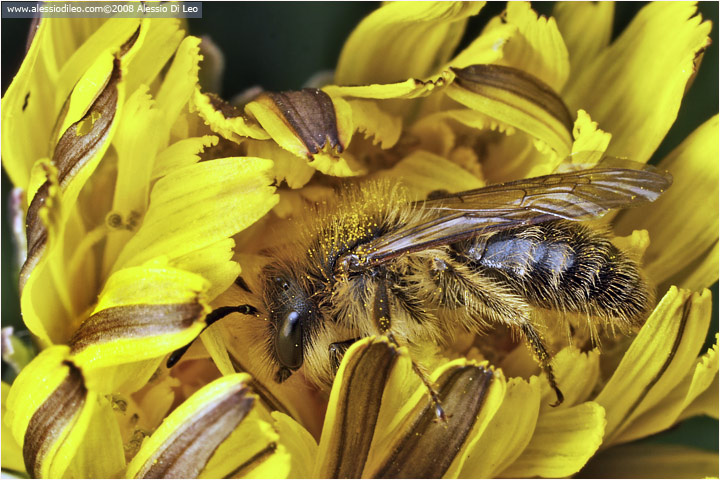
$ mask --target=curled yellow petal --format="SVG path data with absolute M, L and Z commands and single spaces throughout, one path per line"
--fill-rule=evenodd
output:
M 379 414 L 383 390 L 399 353 L 386 339 L 377 339 L 367 338 L 353 344 L 346 352 L 336 378 L 329 402 L 330 407 L 326 415 L 319 451 L 317 476 L 328 478 L 351 477 L 360 478 L 367 458 Z M 358 402 L 355 398 L 364 398 L 364 402 Z
M 709 325 L 711 300 L 709 291 L 698 294 L 672 287 L 665 295 L 630 346 L 613 375 L 595 400 L 607 410 L 607 426 L 605 444 L 610 445 L 620 438 L 635 438 L 633 431 L 633 422 L 644 413 L 652 411 L 656 405 L 664 403 L 668 396 L 691 370 L 704 340 Z
M 246 137 L 257 139 L 266 139 L 270 137 L 264 130 L 243 115 L 242 111 L 213 94 L 209 93 L 205 94 L 201 92 L 199 88 L 196 88 L 192 97 L 192 107 L 212 130 L 227 139 L 235 142 L 239 142 Z
M 570 151 L 572 140 L 572 119 L 567 108 L 560 97 L 549 87 L 536 78 L 518 69 L 493 65 L 475 65 L 454 71 L 458 78 L 445 90 L 450 98 L 472 109 L 494 118 L 527 133 L 537 141 L 544 143 L 551 148 L 561 157 L 565 157 Z
M 236 374 L 223 377 L 207 385 L 196 392 L 169 415 L 152 435 L 143 444 L 140 450 L 128 466 L 126 476 L 130 478 L 196 478 L 206 466 L 220 444 L 226 440 L 253 408 L 255 400 L 247 388 L 248 374 Z
M 68 346 L 55 346 L 45 350 L 21 372 L 15 381 L 7 397 L 8 423 L 16 440 L 22 448 L 25 467 L 30 476 L 38 478 L 54 478 L 66 476 L 68 468 L 83 462 L 82 458 L 92 449 L 94 454 L 103 457 L 101 461 L 96 461 L 92 470 L 82 472 L 89 475 L 89 471 L 103 477 L 117 475 L 124 462 L 119 431 L 112 428 L 105 429 L 103 443 L 91 445 L 83 442 L 89 432 L 96 432 L 98 415 L 107 417 L 107 403 L 86 387 L 83 373 L 68 357 Z
M 130 363 L 151 358 L 160 357 L 192 340 L 204 326 L 202 320 L 210 310 L 204 299 L 208 285 L 206 280 L 199 276 L 185 271 L 168 268 L 146 267 L 134 267 L 121 270 L 111 276 L 92 315 L 80 325 L 70 341 L 71 350 L 75 362 L 87 369 Z

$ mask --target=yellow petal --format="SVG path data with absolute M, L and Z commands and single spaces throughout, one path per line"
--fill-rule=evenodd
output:
M 219 445 L 225 441 L 253 408 L 255 398 L 249 394 L 246 384 L 250 377 L 245 374 L 237 374 L 220 378 L 200 389 L 173 411 L 143 444 L 140 450 L 128 466 L 126 476 L 130 478 L 194 478 L 205 468 Z
M 369 461 L 362 475 L 374 478 L 380 477 L 435 478 L 442 476 L 454 477 L 458 475 L 466 459 L 466 452 L 476 447 L 478 441 L 497 411 L 505 393 L 505 381 L 501 374 L 461 359 L 444 365 L 433 373 L 430 379 L 436 386 L 439 398 L 447 415 L 447 422 L 438 421 L 433 403 L 429 398 L 426 387 L 420 387 L 406 403 L 398 417 L 399 423 L 392 428 L 393 432 L 382 444 L 374 442 Z M 393 391 L 389 389 L 386 394 L 393 395 Z M 438 445 L 444 446 L 440 451 Z
M 301 188 L 306 185 L 316 171 L 314 168 L 309 165 L 307 160 L 296 155 L 280 147 L 273 141 L 247 141 L 247 152 L 249 156 L 264 158 L 269 158 L 273 160 L 273 174 L 278 184 L 284 180 L 290 188 L 294 189 Z
M 600 353 L 596 350 L 585 353 L 574 347 L 566 347 L 555 355 L 552 362 L 557 382 L 565 398 L 561 408 L 578 404 L 588 399 L 600 377 Z M 550 387 L 545 377 L 542 377 L 543 395 L 541 407 L 544 411 L 552 409 L 551 405 L 555 400 L 555 393 Z
M 2 381 L 2 397 L 0 403 L 2 414 L 2 433 L 1 437 L 2 442 L 1 455 L 1 463 L 3 472 L 8 470 L 20 473 L 25 472 L 25 467 L 23 457 L 22 450 L 19 444 L 13 436 L 10 423 L 6 422 L 7 399 L 11 386 Z
M 166 175 L 176 169 L 196 163 L 200 160 L 200 155 L 205 149 L 218 145 L 218 137 L 211 135 L 206 135 L 201 137 L 184 138 L 172 144 L 158 153 L 153 166 L 152 179 L 156 179 Z
M 458 78 L 445 90 L 450 98 L 474 110 L 482 113 L 527 133 L 538 142 L 552 149 L 561 158 L 570 153 L 571 143 L 572 118 L 561 98 L 549 87 L 536 78 L 518 69 L 493 65 L 474 65 L 461 70 L 454 70 Z
M 209 328 L 200 337 L 203 345 L 211 357 L 220 372 L 224 375 L 228 375 L 237 372 L 228 352 L 226 346 L 227 339 L 224 338 L 222 329 L 216 328 Z
M 374 145 L 379 144 L 382 149 L 388 149 L 394 146 L 399 139 L 402 132 L 402 120 L 397 116 L 385 112 L 379 108 L 377 102 L 361 100 L 350 100 L 348 103 L 352 111 L 353 123 L 359 132 L 363 133 L 366 139 L 371 138 Z
M 232 260 L 234 253 L 233 248 L 235 244 L 234 239 L 226 238 L 204 248 L 197 250 L 176 258 L 169 262 L 170 266 L 200 275 L 208 281 L 210 285 L 206 293 L 208 300 L 213 300 L 230 286 L 240 274 L 241 270 L 239 265 Z
M 76 453 L 65 474 L 65 478 L 109 478 L 119 477 L 124 472 L 126 465 L 123 443 L 118 423 L 109 401 L 103 396 L 94 396 L 95 403 L 92 416 L 89 420 L 87 429 L 82 435 L 81 442 Z
M 706 288 L 717 281 L 717 261 L 713 259 L 717 252 L 719 214 L 717 202 L 707 200 L 718 196 L 718 116 L 716 115 L 699 127 L 660 163 L 659 168 L 667 170 L 673 175 L 673 186 L 650 206 L 629 210 L 618 216 L 615 222 L 617 232 L 626 233 L 632 229 L 643 228 L 649 231 L 651 242 L 644 260 L 648 277 L 662 286 L 671 279 L 680 287 Z M 706 278 L 697 278 L 705 283 L 690 285 L 686 284 L 686 278 L 698 269 L 706 271 Z
M 508 381 L 507 391 L 498 411 L 480 437 L 474 449 L 468 450 L 467 458 L 463 467 L 459 474 L 459 478 L 493 478 L 508 467 L 525 449 L 532 437 L 538 417 L 540 402 L 540 386 L 536 377 L 531 379 L 529 383 L 519 378 L 513 378 Z
M 483 187 L 485 183 L 456 164 L 436 155 L 422 151 L 416 151 L 399 162 L 391 169 L 379 172 L 374 178 L 388 178 L 402 184 L 409 192 L 412 198 L 419 200 L 426 198 L 431 191 L 444 190 L 451 192 L 458 192 Z
M 144 18 L 143 25 L 145 38 L 141 47 L 134 58 L 129 62 L 127 77 L 127 91 L 132 92 L 142 84 L 151 85 L 176 51 L 184 36 L 182 21 L 176 18 Z
M 497 63 L 502 58 L 504 46 L 507 42 L 517 31 L 517 26 L 499 22 L 491 22 L 473 42 L 464 49 L 455 57 L 449 61 L 447 67 L 464 68 L 471 65 L 478 64 L 490 64 Z
M 632 421 L 665 401 L 669 393 L 679 384 L 695 362 L 709 325 L 711 298 L 708 290 L 701 295 L 672 287 L 663 298 L 627 351 L 613 375 L 595 400 L 606 408 L 608 422 L 606 432 L 605 444 L 612 444 L 618 438 L 635 438 Z
M 116 229 L 112 235 L 108 235 L 105 245 L 103 272 L 108 272 L 118 253 L 132 236 L 147 209 L 153 163 L 157 150 L 163 146 L 159 142 L 156 126 L 163 120 L 161 113 L 153 107 L 153 102 L 146 89 L 143 85 L 126 102 L 123 115 L 120 119 L 112 142 L 117 154 L 117 169 L 111 215 L 118 215 L 125 220 L 125 228 Z
M 571 110 L 585 109 L 604 129 L 613 134 L 613 141 L 608 151 L 611 155 L 630 158 L 644 164 L 657 147 L 674 121 L 687 85 L 697 67 L 698 55 L 708 44 L 711 22 L 701 23 L 694 4 L 682 2 L 659 2 L 648 5 L 641 10 L 621 36 L 590 63 L 573 83 L 568 85 L 564 96 Z
M 85 77 L 92 68 L 93 63 L 108 52 L 115 52 L 123 50 L 128 39 L 133 38 L 132 44 L 136 51 L 140 48 L 144 40 L 148 25 L 137 19 L 124 18 L 126 19 L 114 18 L 105 22 L 84 42 L 75 50 L 67 61 L 63 64 L 58 77 L 56 88 L 56 98 L 54 106 L 58 111 L 72 90 L 74 96 L 78 88 L 78 83 L 83 81 L 81 77 Z M 67 30 L 64 35 L 72 36 L 75 32 Z M 70 124 L 66 124 L 60 131 L 64 131 Z M 131 59 L 127 58 L 126 63 Z
M 315 477 L 331 478 L 348 477 L 360 478 L 367 458 L 377 421 L 384 387 L 395 363 L 398 352 L 386 339 L 367 338 L 353 344 L 345 354 L 337 374 L 330 396 L 320 443 Z
M 133 267 L 118 271 L 110 277 L 91 316 L 81 324 L 70 341 L 73 360 L 85 370 L 129 363 L 159 357 L 190 342 L 204 326 L 203 319 L 210 310 L 206 303 L 205 292 L 208 286 L 207 281 L 200 276 L 177 269 L 152 267 Z M 111 388 L 92 385 L 95 390 L 105 391 Z
M 7 421 L 16 440 L 22 448 L 25 466 L 29 475 L 39 478 L 63 477 L 70 464 L 82 464 L 82 459 L 76 459 L 77 455 L 83 456 L 87 454 L 86 448 L 93 449 L 93 454 L 102 457 L 93 463 L 92 472 L 83 472 L 82 477 L 94 473 L 102 477 L 116 476 L 124 461 L 118 429 L 106 429 L 103 443 L 91 445 L 83 442 L 88 431 L 95 432 L 98 425 L 96 415 L 103 415 L 99 410 L 106 407 L 96 394 L 86 388 L 82 371 L 68 360 L 68 347 L 56 346 L 45 350 L 17 377 L 8 395 L 7 402 Z
M 719 398 L 718 376 L 716 375 L 711 385 L 703 392 L 691 403 L 685 409 L 680 416 L 679 419 L 681 421 L 695 416 L 704 415 L 717 420 L 718 418 L 719 404 Z
M 649 444 L 641 444 L 625 445 L 614 447 L 595 456 L 579 474 L 579 478 L 718 478 L 718 453 L 705 451 L 678 445 L 671 445 Z
M 204 94 L 196 87 L 192 97 L 192 107 L 212 130 L 227 139 L 238 143 L 246 137 L 257 139 L 268 139 L 269 135 L 259 126 L 244 116 L 242 111 L 213 94 Z
M 567 477 L 577 472 L 594 454 L 602 442 L 605 423 L 605 412 L 601 406 L 593 402 L 586 402 L 573 407 L 548 411 L 539 417 L 532 439 L 527 447 L 508 469 L 502 472 L 500 476 L 521 478 L 534 477 Z
M 648 436 L 670 428 L 691 413 L 700 413 L 691 405 L 708 390 L 712 388 L 713 381 L 717 381 L 718 375 L 718 354 L 717 344 L 704 355 L 698 359 L 694 369 L 689 369 L 684 378 L 659 402 L 650 409 L 632 421 L 632 425 L 622 434 L 616 438 L 615 443 L 623 443 Z M 715 390 L 714 414 L 717 418 L 717 387 Z
M 188 36 L 182 41 L 175 54 L 171 65 L 156 96 L 157 108 L 164 114 L 164 121 L 156 126 L 158 141 L 161 145 L 166 145 L 172 127 L 181 111 L 185 108 L 196 88 L 198 81 L 199 62 L 202 58 L 199 52 L 200 38 Z
M 416 79 L 410 79 L 400 82 L 385 84 L 375 84 L 356 86 L 339 86 L 333 85 L 325 86 L 322 90 L 334 98 L 345 97 L 361 98 L 384 99 L 410 99 L 424 97 L 441 88 L 450 83 L 454 76 L 451 71 L 444 70 L 438 74 L 422 80 Z
M 583 152 L 605 152 L 610 142 L 612 135 L 598 128 L 598 124 L 592 120 L 585 110 L 579 110 L 578 115 L 573 128 L 573 135 L 574 141 L 572 147 L 572 154 Z M 605 4 L 610 2 L 601 2 Z
M 25 138 L 36 138 L 34 132 L 43 132 L 37 136 L 48 138 L 55 119 L 47 114 L 47 105 L 54 105 L 54 94 L 46 88 L 42 88 L 41 81 L 47 81 L 47 70 L 42 58 L 46 51 L 44 44 L 50 35 L 50 22 L 40 22 L 21 66 L 2 99 L 0 111 L 2 116 L 1 148 L 4 168 L 14 185 L 26 189 L 30 180 L 30 171 L 36 160 L 48 156 L 48 145 L 41 142 L 18 141 Z
M 280 412 L 272 412 L 272 417 L 276 422 L 274 427 L 278 430 L 280 442 L 284 445 L 290 454 L 291 464 L 291 469 L 287 478 L 312 478 L 314 464 L 316 459 L 318 448 L 317 444 L 312 435 L 299 424 L 290 417 Z
M 344 45 L 337 65 L 335 77 L 336 83 L 342 85 L 359 85 L 375 83 L 390 83 L 413 77 L 422 78 L 432 73 L 447 61 L 460 40 L 468 17 L 478 13 L 484 3 L 446 2 L 406 2 L 385 4 L 367 17 L 357 26 Z
M 537 15 L 531 8 L 529 2 L 509 2 L 503 20 L 508 24 L 516 27 L 516 33 L 508 39 L 507 43 L 503 48 L 503 55 L 499 63 L 505 65 L 521 69 L 539 79 L 557 92 L 561 91 L 568 77 L 570 66 L 568 58 L 568 51 L 556 24 L 555 19 Z
M 609 44 L 612 32 L 614 12 L 614 2 L 585 2 L 578 1 L 576 2 L 557 2 L 553 8 L 553 16 L 567 48 L 569 55 L 571 84 L 574 78 L 578 77 L 591 61 Z
M 218 159 L 187 166 L 163 177 L 154 185 L 151 195 L 149 208 L 140 228 L 124 248 L 115 264 L 115 270 L 122 266 L 136 265 L 157 256 L 165 256 L 170 260 L 211 245 L 242 230 L 264 215 L 278 201 L 267 175 L 272 165 L 272 161 L 256 158 L 244 157 Z

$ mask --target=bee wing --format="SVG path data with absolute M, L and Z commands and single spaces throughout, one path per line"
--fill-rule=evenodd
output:
M 362 247 L 362 266 L 366 268 L 386 262 L 403 254 L 449 244 L 479 235 L 561 219 L 577 221 L 601 216 L 613 209 L 633 206 L 653 201 L 671 185 L 672 177 L 666 173 L 658 173 L 651 167 L 644 167 L 640 170 L 603 165 L 586 170 L 555 174 L 510 182 L 444 196 L 415 204 L 416 208 L 423 208 L 431 214 L 426 222 L 407 226 L 399 231 L 379 238 Z

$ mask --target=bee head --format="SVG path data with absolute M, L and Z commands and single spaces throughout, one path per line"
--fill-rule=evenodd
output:
M 275 378 L 278 383 L 282 383 L 296 370 L 302 366 L 304 358 L 304 339 L 307 334 L 308 325 L 315 314 L 315 309 L 307 294 L 296 280 L 290 275 L 286 273 L 273 272 L 267 277 L 265 292 L 266 300 L 270 317 L 274 332 L 273 346 L 274 350 L 274 356 L 280 365 L 280 369 L 277 373 Z

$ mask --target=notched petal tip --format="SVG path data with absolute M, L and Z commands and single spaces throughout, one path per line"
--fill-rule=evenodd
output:
M 228 140 L 238 143 L 246 137 L 256 139 L 267 139 L 268 135 L 255 123 L 249 120 L 238 108 L 212 93 L 204 93 L 197 87 L 191 97 L 191 103 L 192 107 L 212 130 Z

